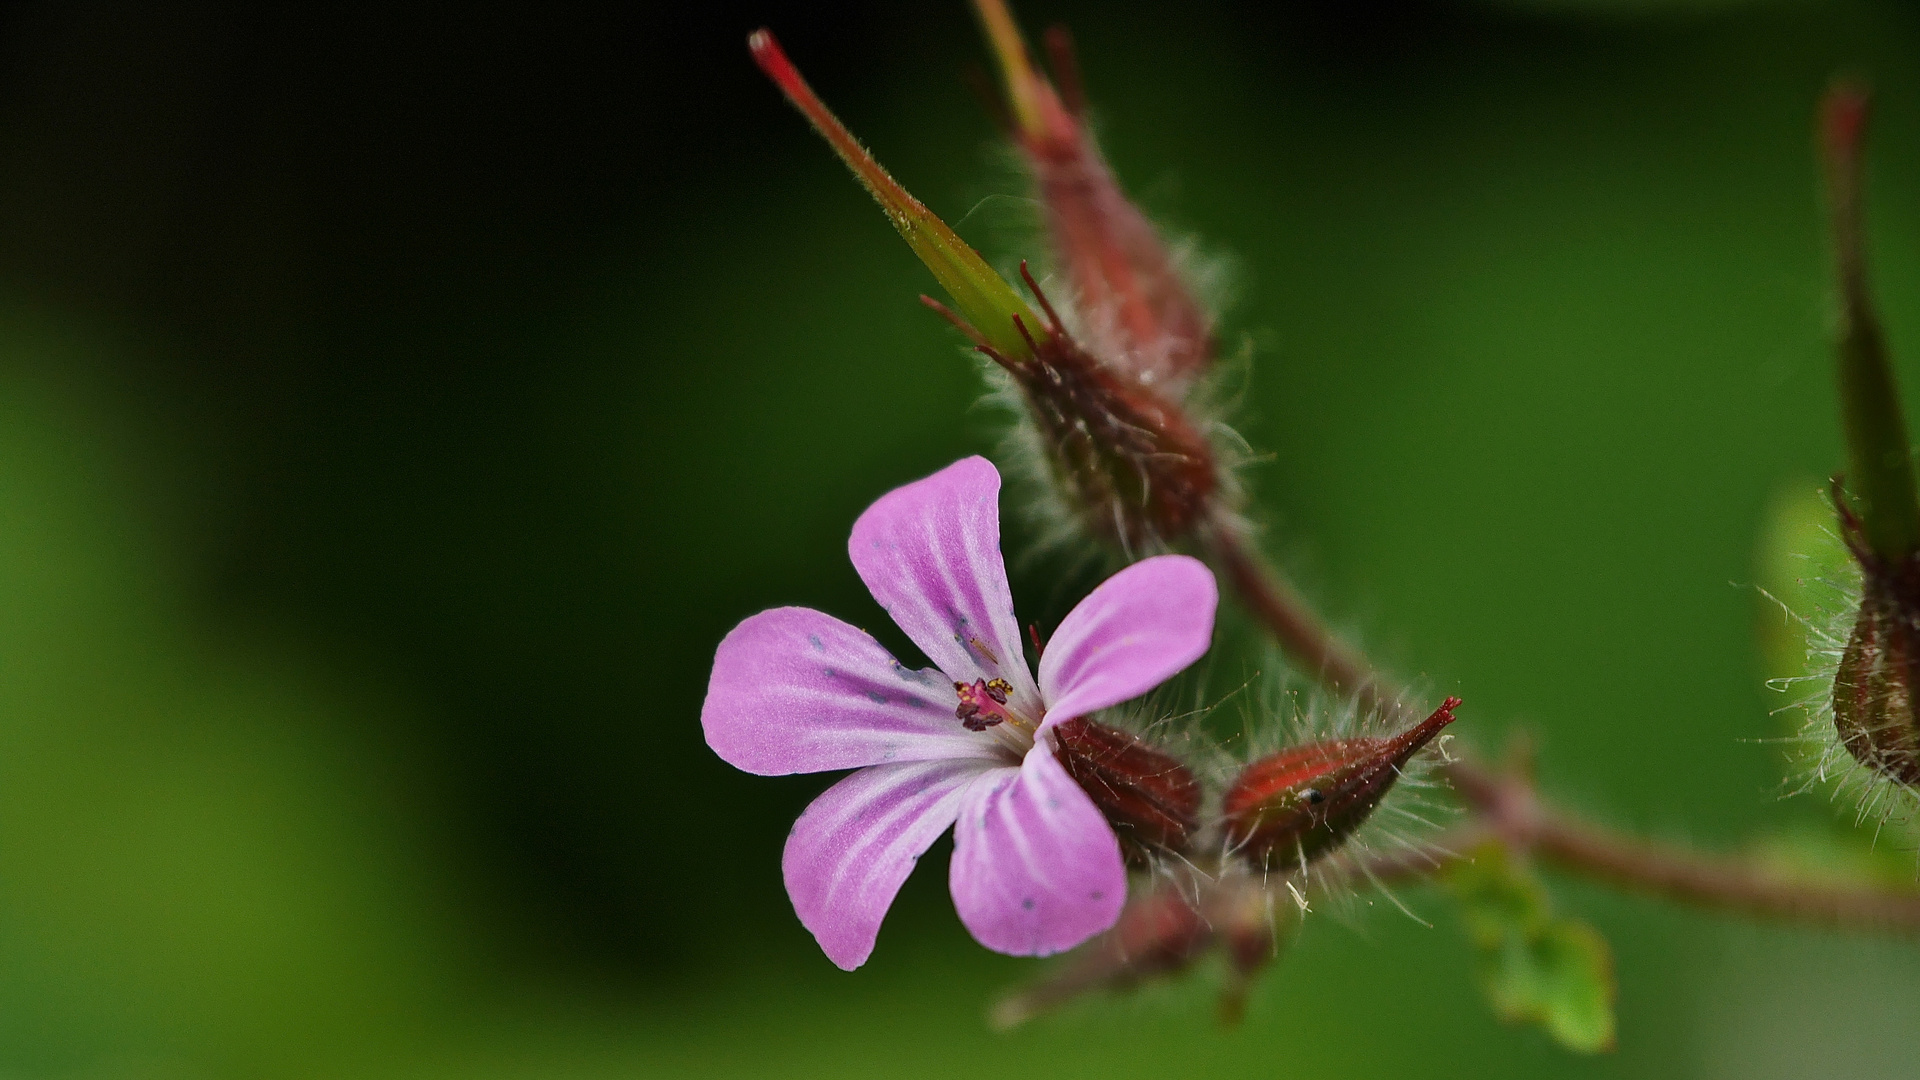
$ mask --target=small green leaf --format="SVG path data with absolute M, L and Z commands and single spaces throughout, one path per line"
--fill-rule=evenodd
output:
M 1554 920 L 1530 935 L 1508 934 L 1495 954 L 1483 955 L 1481 980 L 1497 1012 L 1507 1021 L 1540 1023 L 1561 1045 L 1578 1052 L 1592 1053 L 1610 1049 L 1614 1046 L 1614 987 L 1610 951 L 1604 939 L 1589 924 L 1576 920 Z
M 1483 950 L 1498 949 L 1506 938 L 1514 934 L 1526 935 L 1536 932 L 1543 922 L 1547 902 L 1542 884 L 1533 875 L 1516 872 L 1504 846 L 1490 842 L 1472 852 L 1470 858 L 1457 863 L 1448 873 L 1447 884 L 1461 904 L 1470 937 Z
M 1467 931 L 1478 952 L 1477 976 L 1496 1013 L 1506 1022 L 1539 1024 L 1561 1045 L 1576 1052 L 1591 1053 L 1612 1049 L 1615 1043 L 1615 986 L 1610 948 L 1600 934 L 1584 921 L 1553 917 L 1543 883 L 1523 864 L 1515 861 L 1503 845 L 1488 843 L 1448 873 L 1447 884 L 1461 904 Z

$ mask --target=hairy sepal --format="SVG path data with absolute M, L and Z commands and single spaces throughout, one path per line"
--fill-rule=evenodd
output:
M 1453 721 L 1460 699 L 1448 697 L 1443 705 L 1421 722 L 1392 737 L 1327 740 L 1289 748 L 1251 763 L 1235 778 L 1221 803 L 1229 844 L 1240 857 L 1262 869 L 1309 865 L 1337 848 L 1362 826 L 1394 785 L 1408 761 Z

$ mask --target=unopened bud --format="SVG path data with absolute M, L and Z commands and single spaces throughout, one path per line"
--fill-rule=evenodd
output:
M 1001 69 L 1019 146 L 1032 173 L 1059 269 L 1070 282 L 1088 344 L 1122 379 L 1134 385 L 1159 387 L 1177 399 L 1214 358 L 1211 318 L 1183 278 L 1172 252 L 1143 213 L 1126 197 L 1082 121 L 1083 101 L 1070 39 L 1057 27 L 1046 40 L 1054 70 L 1062 85 L 1059 91 L 1032 64 L 1025 43 L 1003 0 L 975 0 Z
M 1173 399 L 1149 388 L 1127 347 L 1090 348 L 1074 339 L 1023 264 L 1022 272 L 1044 319 L 956 233 L 889 175 L 814 93 L 768 31 L 760 29 L 748 40 L 754 59 L 822 135 L 881 206 L 890 221 L 951 297 L 953 308 L 922 297 L 1010 375 L 1026 403 L 1056 485 L 1086 531 L 1133 554 L 1165 547 L 1190 536 L 1207 517 L 1219 483 L 1212 447 Z
M 1222 803 L 1230 842 L 1243 857 L 1260 867 L 1304 865 L 1333 850 L 1361 826 L 1399 778 L 1403 766 L 1453 720 L 1461 699 L 1449 697 L 1431 716 L 1396 736 L 1328 740 L 1288 749 L 1249 764 L 1232 783 Z
M 1862 596 L 1854 625 L 1834 677 L 1832 702 L 1835 728 L 1842 746 L 1855 760 L 1882 777 L 1912 788 L 1920 788 L 1920 723 L 1915 714 L 1915 687 L 1920 678 L 1920 555 L 1890 566 L 1869 547 L 1859 522 L 1835 491 L 1843 534 L 1862 570 Z
M 1154 977 L 1180 973 L 1217 949 L 1223 954 L 1226 968 L 1218 1012 L 1224 1025 L 1240 1021 L 1253 980 L 1277 958 L 1285 942 L 1287 924 L 1273 918 L 1273 899 L 1261 878 L 1241 872 L 1164 881 L 1130 899 L 1114 927 L 1084 946 L 1044 978 L 1000 1000 L 990 1015 L 996 1027 L 1012 1027 L 1089 992 L 1128 990 Z
M 1155 850 L 1180 851 L 1197 826 L 1202 791 L 1194 774 L 1176 758 L 1155 749 L 1124 731 L 1079 717 L 1054 727 L 1058 760 L 1108 819 L 1130 862 L 1141 863 Z
M 1088 532 L 1133 552 L 1165 546 L 1190 535 L 1207 517 L 1218 486 L 1215 457 L 1208 442 L 1173 401 L 1130 382 L 1070 336 L 1044 293 L 1023 263 L 1022 274 L 1046 316 L 1044 337 L 1020 324 L 1031 357 L 1022 363 L 984 344 L 979 347 L 1008 373 L 1023 394 L 1057 486 Z

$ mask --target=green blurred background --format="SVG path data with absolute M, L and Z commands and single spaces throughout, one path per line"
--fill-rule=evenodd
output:
M 936 847 L 857 974 L 834 970 L 790 914 L 777 869 L 787 824 L 825 780 L 739 775 L 705 750 L 696 720 L 714 645 L 740 617 L 782 603 L 879 620 L 843 555 L 850 522 L 878 493 L 995 443 L 972 366 L 913 296 L 931 283 L 840 167 L 751 67 L 743 37 L 764 22 L 898 177 L 996 257 L 1022 255 L 1020 186 L 961 73 L 984 53 L 963 5 L 724 3 L 678 7 L 263 10 L 247 5 L 16 4 L 0 26 L 0 1075 L 31 1077 L 1349 1076 L 1894 1077 L 1919 1073 L 1920 951 L 1913 944 L 1737 923 L 1556 880 L 1557 904 L 1598 924 L 1618 952 L 1620 1050 L 1584 1060 L 1490 1017 L 1444 897 L 1410 893 L 1435 930 L 1385 911 L 1349 927 L 1313 920 L 1232 1032 L 1212 1024 L 1209 975 L 1082 1007 L 1007 1036 L 984 1029 L 986 1000 L 1036 967 L 975 948 L 953 918 Z M 1897 3 L 1034 3 L 1018 9 L 1029 28 L 1071 23 L 1111 159 L 1150 209 L 1234 263 L 1227 335 L 1258 350 L 1238 425 L 1270 459 L 1249 474 L 1269 541 L 1340 623 L 1405 672 L 1467 699 L 1460 735 L 1490 749 L 1520 726 L 1537 733 L 1544 785 L 1606 821 L 1720 848 L 1835 818 L 1822 797 L 1778 801 L 1784 770 L 1758 636 L 1768 507 L 1809 492 L 1840 461 L 1825 342 L 1829 288 L 1810 131 L 1814 100 L 1835 70 L 1864 73 L 1879 90 L 1871 208 L 1877 282 L 1908 389 L 1920 389 L 1920 15 Z M 1040 564 L 1015 574 L 1023 611 L 1046 624 L 1081 586 Z

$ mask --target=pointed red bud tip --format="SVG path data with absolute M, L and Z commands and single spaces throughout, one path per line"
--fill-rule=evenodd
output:
M 1064 30 L 1048 34 L 1049 58 L 1067 93 L 1066 101 L 1031 63 L 1026 45 L 1003 0 L 975 0 L 1001 68 L 1017 131 L 1017 140 L 1034 175 L 1057 262 L 1072 286 L 1089 348 L 1124 378 L 1139 385 L 1163 386 L 1176 397 L 1211 364 L 1215 349 L 1210 315 L 1190 290 L 1170 250 L 1148 219 L 1125 195 L 1080 120 L 1079 68 Z
M 1248 765 L 1230 786 L 1222 803 L 1229 841 L 1241 856 L 1260 868 L 1303 866 L 1332 851 L 1361 826 L 1397 780 L 1405 763 L 1452 722 L 1461 699 L 1450 697 L 1425 720 L 1394 737 L 1328 740 L 1282 751 Z
M 1202 790 L 1194 774 L 1179 761 L 1123 731 L 1082 717 L 1055 726 L 1056 757 L 1111 823 L 1130 862 L 1142 865 L 1155 850 L 1180 851 L 1197 827 Z
M 1861 155 L 1865 130 L 1870 111 L 1870 95 L 1864 86 L 1843 80 L 1834 84 L 1829 90 L 1821 105 L 1821 127 L 1824 155 L 1829 168 L 1855 167 Z

